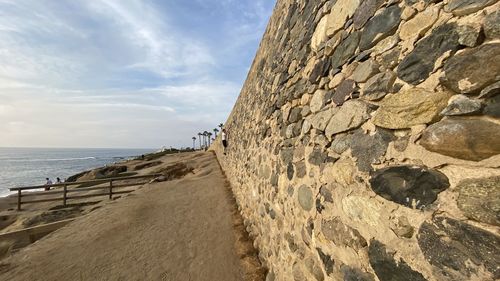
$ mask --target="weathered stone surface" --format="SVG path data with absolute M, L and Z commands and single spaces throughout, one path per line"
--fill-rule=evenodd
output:
M 324 267 L 327 274 L 328 275 L 332 274 L 333 272 L 334 261 L 331 256 L 326 254 L 319 248 L 317 248 L 317 251 L 321 261 L 322 261 Z
M 381 40 L 388 36 L 393 34 L 396 30 L 401 20 L 400 16 L 402 11 L 397 5 L 392 5 L 381 12 L 372 18 L 366 25 L 362 33 L 359 46 L 361 50 L 365 50 L 371 48 Z
M 481 101 L 470 98 L 464 95 L 456 95 L 449 99 L 448 105 L 441 113 L 441 115 L 449 116 L 458 115 L 467 115 L 477 113 L 481 111 L 482 106 Z
M 500 80 L 500 64 L 496 58 L 500 58 L 500 43 L 490 43 L 471 49 L 466 50 L 448 59 L 444 66 L 445 75 L 442 80 L 442 84 L 456 92 L 466 94 L 479 92 L 484 88 Z
M 357 230 L 341 222 L 340 218 L 334 218 L 330 220 L 323 220 L 321 226 L 321 230 L 324 236 L 338 246 L 345 246 L 353 248 L 357 251 L 362 248 L 367 247 L 367 242 L 360 234 Z
M 399 41 L 399 37 L 397 35 L 393 35 L 381 40 L 381 41 L 376 44 L 372 49 L 373 50 L 372 53 L 374 55 L 378 55 L 383 53 L 391 49 L 396 46 Z
M 446 12 L 450 12 L 457 16 L 461 16 L 476 12 L 496 2 L 496 0 L 450 0 L 444 9 Z
M 370 180 L 371 187 L 374 192 L 384 198 L 407 207 L 422 208 L 432 203 L 437 199 L 437 195 L 449 187 L 449 182 L 447 177 L 439 171 L 422 166 L 415 166 L 403 165 L 401 166 L 394 166 L 380 169 L 374 172 Z
M 360 0 L 347 0 L 343 1 L 337 1 L 332 8 L 331 13 L 328 15 L 327 28 L 326 32 L 328 36 L 331 36 L 341 29 L 344 25 L 346 23 L 347 19 L 351 17 L 359 6 Z
M 353 57 L 358 46 L 359 40 L 360 40 L 360 36 L 359 32 L 354 32 L 356 33 L 352 33 L 337 46 L 331 57 L 331 68 L 338 68 L 346 63 Z
M 300 107 L 296 107 L 292 109 L 291 109 L 288 120 L 291 124 L 292 123 L 298 122 L 302 117 L 301 114 L 302 108 Z
M 311 49 L 315 51 L 317 51 L 323 42 L 325 42 L 328 37 L 326 34 L 326 30 L 328 21 L 328 15 L 325 15 L 317 24 L 311 40 Z
M 367 100 L 377 100 L 382 98 L 386 95 L 391 92 L 394 83 L 397 77 L 395 73 L 391 71 L 381 73 L 377 74 L 369 79 L 365 84 L 361 92 L 361 98 Z
M 290 181 L 293 178 L 294 174 L 294 168 L 292 163 L 289 163 L 287 166 L 287 176 Z
M 352 140 L 352 135 L 350 134 L 345 133 L 343 134 L 339 134 L 334 137 L 331 144 L 330 149 L 336 153 L 341 154 L 349 148 Z
M 464 280 L 464 276 L 471 277 L 478 274 L 483 270 L 479 267 L 483 266 L 492 276 L 481 276 L 480 280 L 492 280 L 500 278 L 500 269 L 498 266 L 498 258 L 500 255 L 500 238 L 493 234 L 473 226 L 451 218 L 443 217 L 435 217 L 432 222 L 424 222 L 420 228 L 418 235 L 418 243 L 425 257 L 430 263 L 441 271 L 443 275 L 449 276 L 449 280 Z
M 342 199 L 342 209 L 350 219 L 356 222 L 363 223 L 374 227 L 380 225 L 380 213 L 382 209 L 381 205 L 372 200 L 367 200 L 367 198 L 359 196 L 349 196 Z
M 356 88 L 356 84 L 353 80 L 349 79 L 342 81 L 337 87 L 332 97 L 332 101 L 337 105 L 342 105 L 352 94 L 355 90 Z
M 337 108 L 330 108 L 324 111 L 318 112 L 312 116 L 310 120 L 312 127 L 319 130 L 324 131 L 329 122 L 332 117 L 339 109 Z
M 397 72 L 400 79 L 406 82 L 414 85 L 418 84 L 428 78 L 431 72 L 433 71 L 436 60 L 449 50 L 453 52 L 457 50 L 459 45 L 459 37 L 456 31 L 456 24 L 445 24 L 434 29 L 430 35 L 424 38 L 417 44 L 412 52 L 404 58 L 398 67 Z
M 296 173 L 296 176 L 299 178 L 303 178 L 306 174 L 306 166 L 304 162 L 305 161 L 301 161 L 295 164 Z
M 358 65 L 351 77 L 351 79 L 357 82 L 364 82 L 366 81 L 375 74 L 379 72 L 379 64 L 372 60 L 368 60 Z
M 457 32 L 459 36 L 459 43 L 462 45 L 469 47 L 474 47 L 478 45 L 480 37 L 481 37 L 481 25 L 479 24 L 475 24 L 473 25 L 464 25 L 458 26 L 457 31 Z
M 311 152 L 309 156 L 308 161 L 310 164 L 319 166 L 320 164 L 324 163 L 327 157 L 327 154 L 319 147 L 314 147 L 313 151 Z
M 379 129 L 373 136 L 364 134 L 362 130 L 358 130 L 352 135 L 351 150 L 352 155 L 357 158 L 357 166 L 360 171 L 367 172 L 372 170 L 371 163 L 379 163 L 379 158 L 384 155 L 388 147 L 388 143 L 394 139 L 394 136 L 387 131 L 388 130 Z
M 382 0 L 364 0 L 358 7 L 355 12 L 353 16 L 353 26 L 357 29 L 359 29 L 363 27 L 370 18 L 374 15 L 376 11 L 384 1 Z
M 311 190 L 308 186 L 304 185 L 301 185 L 298 190 L 298 201 L 300 205 L 304 210 L 309 211 L 312 209 L 314 201 L 313 199 L 313 195 Z
M 380 102 L 380 106 L 375 115 L 373 123 L 378 126 L 391 129 L 395 129 L 410 128 L 415 125 L 430 123 L 437 120 L 440 112 L 444 109 L 451 94 L 446 92 L 432 92 L 419 88 L 411 88 L 411 89 L 392 95 L 387 96 Z
M 345 102 L 338 112 L 333 116 L 325 130 L 325 135 L 330 138 L 332 135 L 350 130 L 359 126 L 365 121 L 370 118 L 370 110 L 367 104 L 363 102 L 354 100 Z
M 393 251 L 387 251 L 386 246 L 377 240 L 371 239 L 368 254 L 370 263 L 376 274 L 380 280 L 403 281 L 427 281 L 422 274 L 412 269 L 405 261 L 401 259 L 398 261 L 395 260 Z
M 500 120 L 500 95 L 497 95 L 493 97 L 486 100 L 485 99 L 485 104 L 484 108 L 482 112 L 485 116 L 486 115 L 496 118 L 499 118 Z
M 478 221 L 494 225 L 500 226 L 500 177 L 495 177 L 476 179 L 467 179 L 460 182 L 456 188 L 459 193 L 459 196 L 457 202 L 459 207 L 468 218 Z
M 327 91 L 323 90 L 317 90 L 314 94 L 310 102 L 310 108 L 311 112 L 315 113 L 321 110 L 325 104 L 327 96 Z
M 390 226 L 393 231 L 398 237 L 403 238 L 410 238 L 413 236 L 414 230 L 413 226 L 411 226 L 406 217 L 403 216 L 398 218 L 397 223 L 392 223 Z
M 357 268 L 353 268 L 349 266 L 345 265 L 342 265 L 340 269 L 343 274 L 343 281 L 374 281 L 375 279 L 373 275 L 369 273 L 363 271 Z
M 321 78 L 327 75 L 329 70 L 329 60 L 325 59 L 320 59 L 322 60 L 317 60 L 308 77 L 309 82 L 314 83 L 318 83 L 320 79 Z
M 283 147 L 280 151 L 280 157 L 285 164 L 287 165 L 288 163 L 292 161 L 294 152 L 294 148 L 292 147 Z
M 325 185 L 323 185 L 320 189 L 320 193 L 323 198 L 324 198 L 325 202 L 333 203 L 333 199 L 332 194 L 328 187 Z
M 475 161 L 479 161 L 490 157 L 500 153 L 500 124 L 489 120 L 478 117 L 456 117 L 443 120 L 430 126 L 424 131 L 420 140 L 420 144 L 428 150 L 456 158 Z
M 439 7 L 435 7 L 424 10 L 423 12 L 419 13 L 413 18 L 402 25 L 400 30 L 399 35 L 402 40 L 409 40 L 413 38 L 418 38 L 422 36 L 436 21 L 438 17 L 439 13 Z
M 483 25 L 484 32 L 486 37 L 489 39 L 499 39 L 500 37 L 500 11 L 496 11 L 491 13 L 486 16 Z
M 306 257 L 305 264 L 306 268 L 309 272 L 315 279 L 317 281 L 323 281 L 324 279 L 324 275 L 321 269 L 318 265 L 316 261 L 312 257 L 308 257 L 307 259 Z
M 483 89 L 478 97 L 481 98 L 486 98 L 495 96 L 499 94 L 500 94 L 500 81 L 495 83 L 494 83 L 487 87 Z
M 399 57 L 402 51 L 401 47 L 397 46 L 391 50 L 384 53 L 380 56 L 378 60 L 382 66 L 383 66 L 388 69 L 392 69 L 398 65 L 399 61 Z

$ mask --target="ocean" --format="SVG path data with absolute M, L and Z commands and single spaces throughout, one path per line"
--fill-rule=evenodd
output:
M 6 196 L 10 194 L 8 188 L 21 186 L 42 185 L 46 182 L 45 178 L 49 178 L 54 182 L 57 177 L 63 179 L 80 172 L 138 156 L 155 151 L 151 149 L 86 149 L 64 148 L 4 148 L 0 147 L 0 197 Z

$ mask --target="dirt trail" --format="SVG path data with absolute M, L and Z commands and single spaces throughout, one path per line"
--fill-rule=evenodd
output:
M 80 218 L 74 222 L 2 261 L 0 265 L 0 280 L 211 280 L 260 280 L 262 272 L 247 272 L 256 269 L 241 265 L 248 264 L 249 246 L 241 245 L 242 236 L 234 229 L 234 206 L 228 193 L 224 177 L 213 154 L 209 153 L 192 153 L 178 158 L 194 168 L 193 172 L 181 179 L 147 185 L 126 197 L 111 203 Z

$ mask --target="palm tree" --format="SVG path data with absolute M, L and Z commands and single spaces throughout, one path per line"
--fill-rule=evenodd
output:
M 202 133 L 199 132 L 198 135 L 199 139 L 200 149 L 201 151 L 202 144 L 201 139 Z
M 207 132 L 208 140 L 208 146 L 210 146 L 210 144 L 212 133 L 211 132 Z
M 196 137 L 192 137 L 193 143 L 193 150 L 195 150 L 195 145 Z
M 220 127 L 222 130 L 223 124 L 224 123 L 221 123 L 217 126 Z
M 216 128 L 213 129 L 213 130 L 215 134 L 215 139 L 217 137 L 217 133 L 220 131 Z
M 205 149 L 207 146 L 207 141 L 206 137 L 208 136 L 208 132 L 206 131 L 203 132 L 204 139 L 204 143 Z

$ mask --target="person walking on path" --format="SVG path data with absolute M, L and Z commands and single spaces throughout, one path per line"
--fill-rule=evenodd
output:
M 223 148 L 224 155 L 226 155 L 226 149 L 228 144 L 227 141 L 227 134 L 225 129 L 222 129 L 221 136 Z

